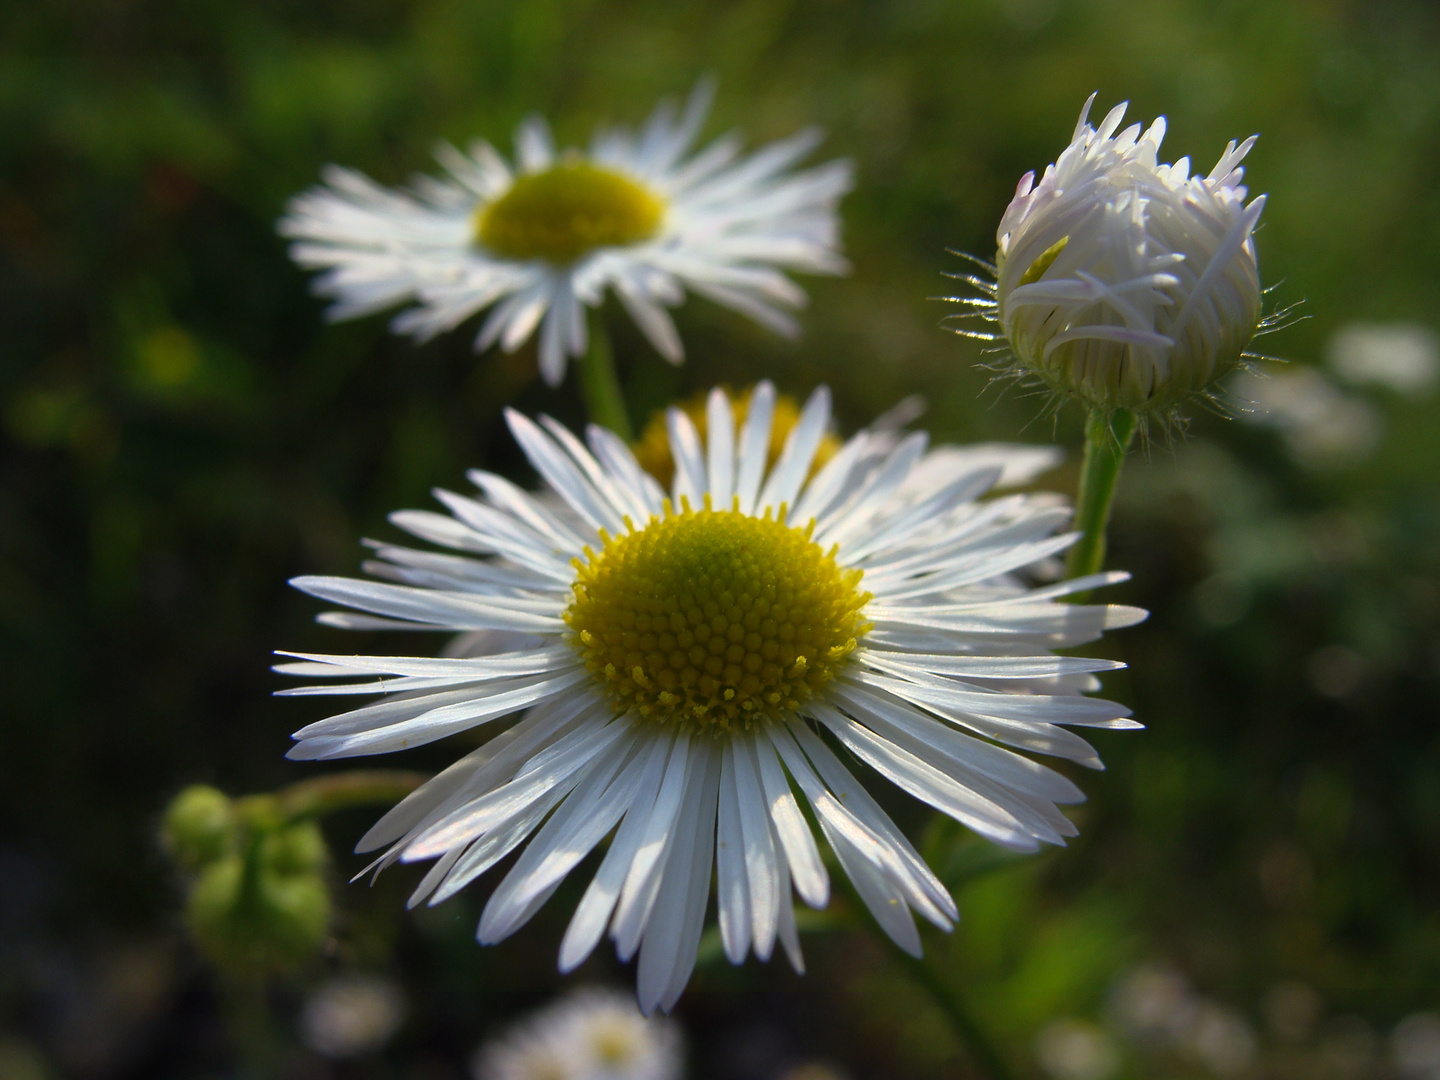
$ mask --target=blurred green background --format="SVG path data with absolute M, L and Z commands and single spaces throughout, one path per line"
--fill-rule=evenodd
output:
M 787 343 L 699 300 L 677 313 L 690 359 L 671 370 L 619 316 L 609 319 L 637 418 L 676 395 L 769 376 L 798 396 L 828 381 L 847 429 L 914 392 L 937 439 L 1061 441 L 1073 462 L 1046 482 L 1072 490 L 1079 415 L 1032 423 L 1040 401 L 988 387 L 977 345 L 940 330 L 950 247 L 991 254 L 995 224 L 1020 174 L 1054 160 L 1086 95 L 1133 102 L 1132 119 L 1168 115 L 1167 160 L 1187 153 L 1206 172 L 1229 138 L 1263 133 L 1247 164 L 1252 191 L 1272 194 L 1257 240 L 1263 277 L 1309 317 L 1261 346 L 1291 361 L 1260 389 L 1278 402 L 1265 423 L 1198 416 L 1188 435 L 1131 457 L 1122 487 L 1110 561 L 1136 575 L 1112 597 L 1153 609 L 1152 620 L 1101 645 L 1132 667 L 1106 689 L 1133 705 L 1147 732 L 1097 736 L 1109 772 L 1083 777 L 1082 837 L 1065 850 L 1010 863 L 939 829 L 923 836 L 956 887 L 964 921 L 953 938 L 925 937 L 1020 1075 L 1062 1079 L 1440 1076 L 1440 802 L 1440 458 L 1432 380 L 1365 382 L 1336 350 L 1347 326 L 1390 323 L 1432 370 L 1440 287 L 1440 10 L 1419 0 L 570 0 L 185 0 L 70 0 L 7 5 L 0 18 L 0 701 L 0 1076 L 13 1077 L 464 1076 L 468 1054 L 498 1024 L 556 991 L 553 955 L 574 897 L 564 892 L 516 940 L 481 951 L 471 937 L 486 884 L 436 910 L 402 914 L 416 870 L 394 869 L 374 889 L 340 884 L 362 864 L 346 853 L 373 813 L 358 810 L 327 821 L 339 914 L 324 954 L 262 994 L 214 975 L 181 932 L 182 885 L 155 840 L 160 811 L 182 784 L 203 780 L 240 795 L 317 774 L 283 759 L 289 732 L 318 713 L 271 698 L 270 649 L 389 651 L 395 645 L 314 626 L 315 604 L 284 586 L 295 573 L 356 571 L 362 536 L 394 537 L 384 517 L 480 464 L 523 476 L 498 416 L 506 404 L 581 419 L 574 381 L 553 392 L 536 382 L 533 353 L 472 355 L 466 331 L 419 348 L 388 335 L 382 317 L 330 327 L 272 229 L 286 199 L 335 160 L 393 184 L 428 168 L 436 140 L 507 139 L 523 114 L 545 112 L 563 141 L 584 142 L 597 121 L 640 122 L 657 100 L 714 73 L 721 89 L 707 136 L 737 127 L 755 142 L 816 122 L 830 133 L 821 155 L 853 157 L 859 182 L 842 207 L 853 277 L 810 281 L 804 337 Z M 869 937 L 819 931 L 805 936 L 812 973 L 704 963 L 680 1007 L 695 1077 L 771 1080 L 812 1059 L 859 1078 L 978 1076 L 931 1004 Z M 307 1047 L 296 1018 L 317 985 L 356 969 L 381 975 L 407 1003 L 404 1025 L 375 1053 L 336 1062 Z M 631 976 L 599 957 L 581 978 L 626 984 Z M 398 764 L 431 770 L 452 755 L 443 745 Z M 917 837 L 926 820 L 898 802 Z

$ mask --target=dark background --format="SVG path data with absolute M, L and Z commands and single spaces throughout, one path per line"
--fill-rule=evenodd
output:
M 713 73 L 721 86 L 708 136 L 739 126 L 756 142 L 817 122 L 831 133 L 820 154 L 854 158 L 859 183 L 842 207 L 851 278 L 806 281 L 813 301 L 794 344 L 693 299 L 677 314 L 690 359 L 670 370 L 614 310 L 606 312 L 636 416 L 706 385 L 771 377 L 796 396 L 828 381 L 847 431 L 911 392 L 928 398 L 926 424 L 939 440 L 1059 439 L 1073 462 L 1046 481 L 1073 491 L 1079 413 L 1033 423 L 1040 401 L 989 389 L 976 345 L 940 330 L 948 246 L 989 255 L 994 227 L 1019 175 L 1056 157 L 1087 94 L 1170 118 L 1165 159 L 1187 154 L 1206 172 L 1229 138 L 1264 133 L 1247 163 L 1252 191 L 1272 194 L 1257 241 L 1263 277 L 1309 318 L 1264 341 L 1264 350 L 1321 373 L 1332 336 L 1351 322 L 1432 322 L 1440 303 L 1440 23 L 1435 5 L 1403 0 L 949 0 L 701 1 L 72 0 L 0 10 L 0 858 L 0 1062 L 24 1077 L 231 1076 L 257 1023 L 283 1044 L 284 1075 L 458 1077 L 475 1043 L 558 988 L 552 960 L 572 899 L 563 894 L 513 942 L 481 951 L 470 938 L 486 884 L 432 912 L 401 913 L 414 871 L 395 870 L 374 889 L 339 884 L 361 865 L 347 853 L 369 812 L 330 819 L 340 915 L 327 953 L 250 1005 L 199 961 L 180 929 L 181 885 L 154 837 L 161 810 L 182 784 L 203 780 L 240 795 L 316 774 L 282 756 L 307 706 L 271 699 L 270 649 L 393 649 L 313 625 L 314 604 L 283 584 L 297 572 L 353 573 L 362 536 L 395 537 L 384 517 L 480 464 L 524 476 L 498 416 L 506 404 L 580 420 L 574 381 L 553 392 L 536 382 L 533 352 L 471 354 L 472 327 L 421 348 L 388 335 L 382 317 L 330 327 L 272 229 L 286 198 L 335 160 L 394 184 L 426 168 L 436 139 L 507 138 L 526 112 L 550 115 L 562 142 L 583 142 L 598 121 L 640 122 L 658 99 Z M 1034 1071 L 1057 1030 L 1084 1031 L 1119 1055 L 1110 1077 L 1223 1075 L 1223 1055 L 1127 1035 L 1115 1002 L 1138 966 L 1186 980 L 1188 999 L 1251 1041 L 1231 1076 L 1394 1076 L 1396 1023 L 1435 1004 L 1440 985 L 1440 744 L 1436 728 L 1440 633 L 1436 397 L 1344 385 L 1323 375 L 1372 419 L 1373 444 L 1308 455 L 1274 428 L 1199 414 L 1187 437 L 1158 442 L 1127 464 L 1110 560 L 1136 577 L 1112 593 L 1155 614 L 1102 647 L 1133 665 L 1107 691 L 1132 703 L 1148 731 L 1096 738 L 1110 770 L 1083 778 L 1082 837 L 1069 848 L 977 875 L 957 892 L 964 919 L 953 939 L 926 938 L 1019 1069 Z M 807 934 L 812 972 L 801 982 L 779 965 L 703 965 L 681 1006 L 696 1076 L 768 1080 L 802 1059 L 825 1058 L 855 1077 L 967 1075 L 959 1043 L 884 951 L 862 934 Z M 405 990 L 409 1020 L 382 1055 L 332 1066 L 295 1042 L 293 1016 L 309 987 L 352 968 L 383 973 Z M 600 959 L 583 976 L 626 984 L 630 976 Z M 454 753 L 440 746 L 399 764 L 431 769 Z M 1286 1026 L 1283 1001 L 1304 999 L 1309 1021 Z

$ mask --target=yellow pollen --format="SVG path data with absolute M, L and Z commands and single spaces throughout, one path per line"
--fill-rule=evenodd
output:
M 503 196 L 477 209 L 474 224 L 476 241 L 498 255 L 518 259 L 541 259 L 560 264 L 570 263 L 598 247 L 628 246 L 651 238 L 659 231 L 665 211 L 665 200 L 635 180 L 583 160 L 563 160 L 545 171 L 519 176 Z
M 652 414 L 634 448 L 639 464 L 668 489 L 673 479 L 674 469 L 664 411 L 660 410 Z M 778 394 L 775 401 L 767 460 L 767 470 L 778 460 L 790 432 L 798 421 L 801 409 L 795 398 L 785 394 Z M 708 438 L 707 394 L 703 392 L 677 404 L 695 425 L 702 442 Z M 840 441 L 827 431 L 819 443 L 811 468 L 811 474 L 820 469 L 841 447 Z M 748 388 L 738 394 L 727 390 L 737 428 L 745 421 L 753 388 Z
M 678 513 L 667 501 L 663 515 L 616 538 L 602 532 L 600 552 L 586 548 L 587 561 L 576 559 L 575 598 L 564 615 L 573 643 L 618 709 L 694 732 L 731 733 L 775 717 L 817 694 L 837 674 L 870 626 L 862 612 L 872 595 L 859 590 L 863 571 L 843 568 L 811 538 L 812 524 L 794 529 L 769 514 L 758 518 L 733 510 L 713 510 L 708 497 L 700 511 L 685 503 Z

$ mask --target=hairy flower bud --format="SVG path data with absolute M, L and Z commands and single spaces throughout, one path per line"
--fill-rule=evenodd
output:
M 1162 116 L 1143 132 L 1139 123 L 1117 133 L 1127 105 L 1115 106 L 1096 129 L 1087 122 L 1093 94 L 1080 116 L 1072 142 L 1036 183 L 1033 171 L 1024 175 L 999 227 L 994 306 L 982 300 L 1010 343 L 1019 370 L 1094 408 L 1165 415 L 1236 367 L 1260 324 L 1262 294 L 1252 234 L 1266 199 L 1262 194 L 1247 205 L 1240 163 L 1256 139 L 1230 143 L 1208 176 L 1191 175 L 1187 157 L 1165 166 L 1156 160 L 1166 125 Z

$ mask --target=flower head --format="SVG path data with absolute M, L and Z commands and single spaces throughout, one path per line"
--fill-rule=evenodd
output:
M 654 411 L 632 448 L 641 467 L 668 489 L 674 478 L 674 460 L 670 447 L 667 409 Z M 773 467 L 783 450 L 787 438 L 801 417 L 800 402 L 789 394 L 775 394 L 771 408 L 771 430 L 765 468 Z M 709 393 L 701 392 L 678 404 L 696 428 L 698 436 L 703 440 L 707 437 Z M 734 423 L 743 425 L 755 387 L 748 387 L 738 393 L 722 388 L 728 398 Z M 812 472 L 827 463 L 840 447 L 839 440 L 828 429 L 821 437 L 812 461 Z
M 582 990 L 539 1011 L 501 1038 L 482 1047 L 475 1060 L 475 1080 L 679 1080 L 682 1073 L 683 1043 L 673 1021 L 643 1017 L 632 1000 L 614 991 Z
M 999 325 L 1013 352 L 1015 369 L 1092 408 L 1165 415 L 1239 365 L 1245 349 L 1261 325 L 1262 294 L 1252 234 L 1266 200 L 1263 194 L 1247 204 L 1240 163 L 1256 140 L 1230 143 L 1208 176 L 1190 175 L 1189 158 L 1159 165 L 1157 157 L 1166 126 L 1163 116 L 1143 131 L 1138 123 L 1119 131 L 1127 104 L 1115 106 L 1096 129 L 1087 120 L 1094 94 L 1083 108 L 1072 142 L 1036 183 L 1034 172 L 1024 175 L 997 231 L 998 247 L 994 284 L 982 283 L 990 295 L 976 304 Z
M 791 168 L 816 146 L 820 135 L 811 129 L 742 157 L 738 138 L 726 136 L 696 154 L 689 153 L 708 110 L 711 89 L 702 83 L 679 118 L 663 104 L 638 134 L 618 129 L 598 131 L 588 152 L 555 150 L 547 125 L 534 117 L 517 132 L 514 167 L 483 140 L 462 153 L 447 144 L 436 154 L 449 176 L 418 179 L 409 191 L 385 189 L 357 172 L 331 165 L 324 184 L 295 197 L 279 230 L 296 241 L 290 253 L 304 267 L 324 270 L 315 290 L 336 300 L 329 316 L 349 319 L 413 301 L 391 326 L 424 341 L 489 308 L 475 342 L 478 351 L 498 342 L 512 352 L 539 330 L 539 364 L 547 383 L 559 383 L 569 356 L 581 356 L 587 345 L 586 306 L 597 307 L 611 289 L 663 357 L 679 363 L 684 349 L 667 309 L 682 302 L 687 288 L 787 335 L 796 325 L 784 308 L 802 306 L 806 296 L 782 271 L 838 274 L 847 268 L 838 251 L 837 203 L 852 183 L 850 165 L 841 160 L 797 173 Z
M 844 871 L 885 932 L 914 954 L 920 946 L 911 911 L 946 929 L 958 913 L 948 892 L 835 752 L 831 740 L 909 793 L 1004 846 L 1028 851 L 1076 832 L 1056 806 L 1083 798 L 1072 781 L 1015 751 L 1034 751 L 1099 768 L 1094 748 L 1065 727 L 1135 727 L 1123 706 L 1083 696 L 1115 662 L 1053 654 L 1144 616 L 1134 608 L 1065 604 L 1063 596 L 1124 578 L 1118 572 L 1035 588 L 1025 572 L 1071 544 L 1068 508 L 1052 496 L 1019 494 L 980 502 L 996 481 L 1026 482 L 1055 458 L 1027 447 L 928 448 L 923 433 L 860 432 L 811 474 L 830 416 L 827 390 L 811 395 L 773 465 L 767 463 L 777 395 L 762 382 L 737 425 L 728 394 L 709 396 L 705 439 L 681 408 L 666 415 L 675 476 L 667 494 L 614 433 L 592 425 L 584 443 L 557 422 L 508 413 L 511 430 L 564 512 L 488 472 L 471 472 L 479 497 L 437 492 L 450 515 L 406 510 L 391 521 L 450 554 L 375 543 L 374 581 L 309 576 L 294 583 L 309 593 L 365 612 L 322 615 L 333 626 L 487 632 L 484 655 L 433 658 L 300 655 L 281 672 L 359 680 L 287 691 L 292 694 L 382 694 L 380 701 L 302 727 L 292 758 L 325 759 L 396 751 L 483 726 L 516 721 L 400 803 L 363 838 L 362 850 L 384 849 L 376 864 L 436 859 L 411 902 L 446 899 L 524 843 L 525 849 L 488 900 L 478 939 L 494 943 L 523 925 L 595 846 L 612 839 L 561 943 L 561 968 L 578 966 L 608 930 L 622 959 L 637 954 L 640 1007 L 671 1007 L 690 978 L 714 871 L 724 951 L 737 964 L 751 951 L 768 959 L 777 940 L 802 970 L 791 889 L 814 908 L 827 904 L 829 876 L 791 785 L 803 796 Z

